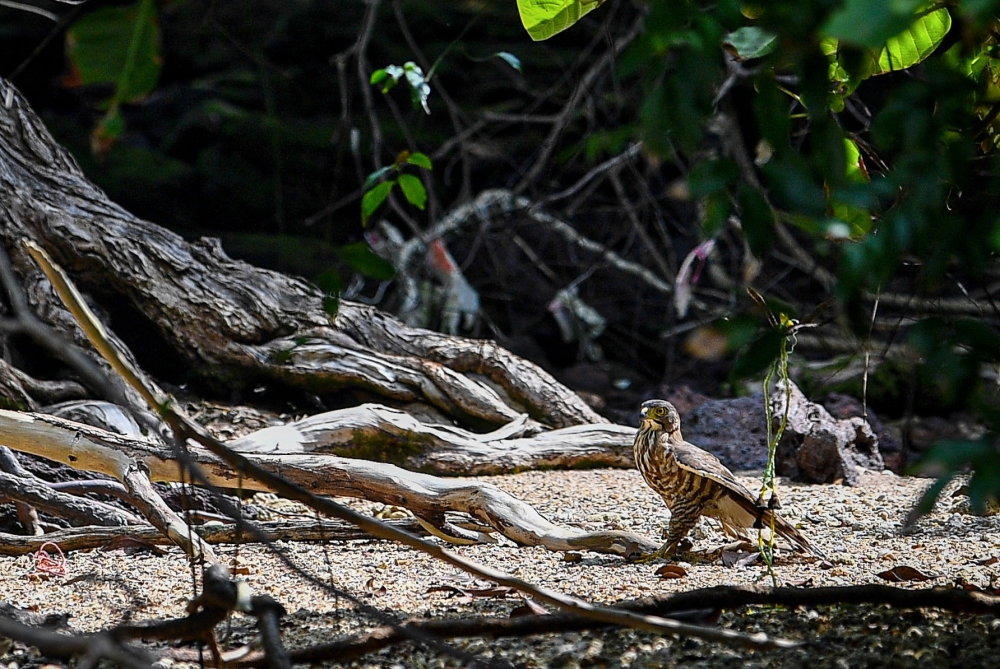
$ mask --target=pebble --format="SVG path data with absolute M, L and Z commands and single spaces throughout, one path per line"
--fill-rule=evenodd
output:
M 937 583 L 949 583 L 960 577 L 970 583 L 987 585 L 996 579 L 1000 564 L 980 564 L 1000 547 L 1000 520 L 937 510 L 903 534 L 900 530 L 912 505 L 931 482 L 927 479 L 869 476 L 861 487 L 779 484 L 779 492 L 809 540 L 832 557 L 828 570 L 812 559 L 779 551 L 774 572 L 780 582 L 810 581 L 814 586 L 885 583 L 875 574 L 902 565 L 943 576 Z M 93 631 L 119 623 L 130 611 L 135 620 L 181 616 L 192 592 L 190 571 L 181 550 L 167 547 L 163 555 L 95 551 L 70 553 L 66 578 L 39 580 L 22 578 L 31 563 L 23 558 L 0 557 L 0 583 L 4 583 L 4 599 L 43 614 L 69 612 L 75 629 Z M 521 600 L 515 596 L 461 597 L 434 587 L 451 586 L 469 591 L 489 589 L 489 585 L 420 553 L 385 542 L 365 540 L 326 544 L 280 543 L 290 560 L 381 609 L 409 616 L 507 615 Z M 757 584 L 767 577 L 761 564 L 731 569 L 715 562 L 681 560 L 686 576 L 662 580 L 653 574 L 659 565 L 631 564 L 613 556 L 575 552 L 565 556 L 540 548 L 504 544 L 452 547 L 455 552 L 478 563 L 516 575 L 531 582 L 605 603 L 723 584 Z M 591 523 L 600 531 L 617 524 L 656 539 L 670 518 L 661 500 L 632 469 L 533 472 L 483 479 L 532 504 L 545 517 L 564 525 Z M 707 644 L 679 645 L 671 639 L 625 631 L 592 636 L 456 641 L 484 653 L 507 652 L 514 663 L 526 667 L 557 667 L 555 645 L 569 644 L 565 662 L 586 666 L 645 667 L 660 666 L 784 666 L 756 662 L 774 656 Z M 352 633 L 367 624 L 347 604 L 291 572 L 268 548 L 252 545 L 218 547 L 223 559 L 240 558 L 253 569 L 244 577 L 254 594 L 271 594 L 290 612 L 281 625 L 292 640 Z M 812 637 L 833 634 L 847 623 L 831 624 L 831 616 L 862 616 L 863 607 L 819 608 L 796 612 L 757 609 L 727 613 L 723 624 L 741 629 Z M 879 629 L 896 629 L 897 637 L 879 638 L 861 622 L 857 638 L 871 644 L 928 643 L 933 634 L 919 612 L 893 623 L 892 612 L 879 618 Z M 692 536 L 695 551 L 705 553 L 729 542 L 714 522 L 702 522 Z M 454 666 L 456 661 L 406 647 L 406 667 Z M 256 495 L 253 502 L 312 517 L 311 511 L 272 496 Z M 350 499 L 348 505 L 370 514 L 409 513 L 397 507 Z M 402 661 L 398 649 L 371 657 L 362 666 L 389 667 Z M 1000 631 L 1000 620 L 981 617 L 962 623 Z M 141 584 L 144 603 L 140 605 L 124 584 Z M 749 489 L 759 488 L 759 479 L 741 477 Z M 958 629 L 949 614 L 942 616 L 948 630 Z M 17 669 L 7 656 L 0 668 Z M 857 641 L 846 640 L 843 648 L 861 647 Z M 705 664 L 691 664 L 691 657 L 706 657 Z M 814 666 L 807 660 L 786 666 Z M 832 660 L 815 666 L 833 667 Z

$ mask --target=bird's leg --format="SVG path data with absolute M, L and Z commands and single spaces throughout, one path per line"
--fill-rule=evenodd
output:
M 666 542 L 657 550 L 640 556 L 633 561 L 640 563 L 646 563 L 661 559 L 669 559 L 674 557 L 678 545 L 696 525 L 701 513 L 701 508 L 675 506 L 671 511 L 672 515 L 669 523 Z
M 656 561 L 661 559 L 668 560 L 673 557 L 677 547 L 677 542 L 672 543 L 668 541 L 655 551 L 643 554 L 631 561 L 642 564 Z

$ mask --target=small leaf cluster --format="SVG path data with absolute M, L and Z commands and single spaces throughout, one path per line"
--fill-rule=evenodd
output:
M 362 222 L 365 226 L 372 215 L 386 200 L 397 185 L 408 202 L 419 209 L 424 210 L 427 199 L 427 192 L 420 178 L 402 170 L 407 164 L 428 170 L 433 170 L 431 159 L 421 152 L 402 151 L 398 154 L 394 163 L 376 170 L 367 177 L 363 185 L 364 195 L 362 199 Z
M 374 71 L 370 77 L 370 84 L 381 87 L 381 93 L 386 94 L 401 80 L 405 81 L 409 89 L 414 109 L 422 109 L 427 114 L 431 114 L 428 102 L 431 91 L 429 83 L 429 75 L 425 77 L 422 68 L 412 61 L 407 61 L 403 66 L 391 65 Z

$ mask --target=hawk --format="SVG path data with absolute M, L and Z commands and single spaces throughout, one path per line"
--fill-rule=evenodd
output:
M 701 515 L 717 518 L 728 536 L 747 539 L 746 530 L 756 527 L 771 527 L 772 521 L 777 535 L 789 541 L 796 549 L 823 558 L 822 552 L 812 546 L 796 528 L 767 508 L 759 507 L 754 497 L 715 456 L 684 440 L 681 433 L 679 414 L 673 405 L 664 400 L 652 399 L 641 404 L 642 422 L 634 440 L 634 455 L 637 467 L 648 485 L 663 498 L 671 513 L 666 542 L 659 550 L 642 557 L 642 561 L 673 557 L 679 543 L 696 524 Z

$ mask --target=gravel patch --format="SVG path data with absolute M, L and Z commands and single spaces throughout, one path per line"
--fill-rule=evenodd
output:
M 792 650 L 756 652 L 688 639 L 676 640 L 627 630 L 538 636 L 529 639 L 457 640 L 452 645 L 487 657 L 498 656 L 525 667 L 648 667 L 703 666 L 724 667 L 987 666 L 1000 649 L 1000 622 L 989 616 L 961 617 L 931 610 L 899 612 L 871 605 L 791 610 L 755 607 L 724 613 L 720 626 L 807 641 L 807 647 Z M 900 565 L 912 566 L 932 578 L 928 582 L 899 584 L 904 588 L 962 583 L 985 587 L 1000 580 L 1000 551 L 1000 518 L 967 515 L 961 497 L 944 496 L 933 514 L 903 532 L 904 517 L 930 481 L 870 473 L 859 487 L 781 484 L 782 513 L 831 558 L 828 564 L 782 552 L 775 567 L 778 582 L 813 586 L 885 583 L 877 574 Z M 180 549 L 168 548 L 160 554 L 119 550 L 79 552 L 68 555 L 66 577 L 32 574 L 30 557 L 0 558 L 0 599 L 42 614 L 69 612 L 72 627 L 89 632 L 125 621 L 180 616 L 195 587 L 192 573 Z M 292 564 L 395 617 L 453 617 L 476 614 L 507 615 L 524 601 L 518 596 L 463 596 L 454 592 L 489 588 L 457 570 L 407 548 L 380 541 L 361 540 L 323 545 L 281 542 L 274 546 Z M 770 582 L 761 564 L 724 566 L 721 560 L 680 562 L 687 570 L 683 578 L 662 579 L 653 574 L 659 565 L 627 564 L 617 557 L 589 554 L 566 556 L 501 540 L 497 545 L 453 547 L 459 554 L 541 585 L 603 603 L 718 585 Z M 645 486 L 636 471 L 596 470 L 567 472 L 537 472 L 482 478 L 529 502 L 553 521 L 589 529 L 624 529 L 658 538 L 669 516 L 660 499 Z M 296 572 L 269 548 L 243 545 L 219 547 L 257 594 L 269 593 L 289 610 L 283 625 L 289 647 L 363 630 L 378 623 L 358 612 L 349 600 L 331 595 Z M 455 657 L 406 644 L 369 656 L 349 667 L 418 667 L 461 666 Z M 706 554 L 726 542 L 713 521 L 703 521 L 693 534 L 695 553 Z M 256 496 L 254 503 L 277 514 L 313 516 L 300 506 L 267 496 Z M 357 500 L 343 500 L 366 512 L 389 516 L 400 511 Z M 247 618 L 233 618 L 233 642 L 250 635 Z M 16 648 L 0 662 L 29 663 L 23 649 Z M 753 491 L 759 480 L 747 475 L 742 481 Z

